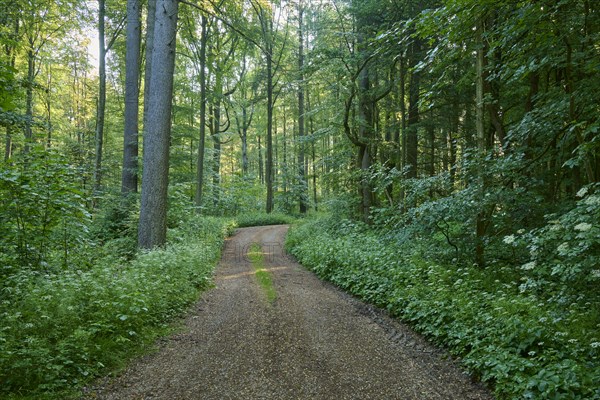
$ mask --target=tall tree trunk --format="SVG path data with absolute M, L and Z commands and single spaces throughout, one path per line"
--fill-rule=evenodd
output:
M 261 184 L 265 184 L 264 164 L 263 155 L 263 149 L 261 143 L 261 138 L 260 133 L 257 137 L 258 156 L 259 178 Z
M 435 176 L 435 128 L 433 118 L 433 112 L 429 112 L 429 117 L 432 121 L 428 121 L 427 128 L 427 134 L 429 145 L 429 157 L 428 170 L 429 176 Z
M 167 199 L 169 171 L 169 147 L 171 128 L 173 81 L 176 44 L 176 34 L 178 7 L 178 0 L 157 0 L 154 40 L 152 56 L 152 74 L 150 78 L 150 86 L 152 90 L 149 101 L 146 120 L 148 124 L 144 138 L 143 172 L 140 216 L 138 234 L 138 247 L 145 249 L 151 249 L 165 244 L 166 240 L 167 216 Z
M 301 0 L 298 3 L 298 66 L 299 76 L 298 99 L 298 165 L 299 183 L 301 190 L 299 204 L 299 210 L 301 214 L 306 214 L 308 207 L 307 201 L 308 199 L 306 178 L 305 159 L 305 110 L 304 93 L 305 89 L 304 76 L 304 46 L 303 23 L 303 16 L 304 8 Z
M 243 104 L 242 111 L 242 122 L 241 131 L 242 153 L 242 175 L 247 177 L 248 171 L 248 152 L 247 139 L 248 125 L 247 106 Z
M 409 178 L 416 178 L 418 165 L 418 125 L 420 121 L 419 107 L 420 93 L 420 72 L 414 69 L 417 64 L 421 46 L 420 40 L 416 38 L 411 46 L 410 64 L 412 69 L 409 85 L 409 102 L 407 123 L 406 136 L 406 164 L 409 168 L 408 175 Z
M 6 136 L 4 156 L 4 160 L 7 161 L 12 157 L 13 147 L 12 137 L 13 138 L 14 127 L 10 125 L 6 125 Z M 9 62 L 9 64 L 14 70 L 16 62 L 16 53 L 15 49 L 16 45 L 16 41 L 13 43 L 9 42 L 5 44 L 5 54 Z M 19 17 L 15 17 L 13 23 L 13 30 L 12 35 L 15 39 L 19 37 L 20 20 Z M 9 16 L 5 15 L 6 20 L 2 21 L 8 24 L 8 20 Z
M 287 156 L 287 113 L 284 107 L 282 115 L 283 120 L 282 123 L 282 133 L 283 153 L 283 157 L 282 164 L 284 172 L 282 179 L 282 187 L 285 195 L 288 191 L 288 181 Z M 293 128 L 292 137 L 295 141 L 296 138 L 294 129 Z M 275 157 L 277 160 L 277 151 Z
M 152 71 L 152 55 L 154 47 L 154 32 L 156 8 L 157 0 L 148 0 L 147 7 L 146 27 L 145 54 L 144 89 L 144 100 L 143 123 L 144 136 L 147 128 L 147 118 L 148 114 L 147 110 L 151 93 L 150 82 Z
M 373 143 L 371 143 L 373 126 L 374 122 L 373 117 L 373 105 L 370 99 L 368 92 L 370 88 L 369 74 L 369 70 L 368 66 L 364 66 L 359 77 L 359 100 L 358 111 L 359 135 L 361 142 L 358 153 L 358 166 L 361 172 L 360 190 L 361 202 L 361 214 L 365 223 L 370 223 L 370 213 L 373 202 L 373 189 L 368 174 L 374 158 L 374 154 L 372 154 Z
M 476 54 L 476 123 L 477 147 L 480 159 L 483 160 L 487 151 L 487 141 L 484 122 L 484 112 L 485 106 L 484 101 L 484 94 L 485 85 L 484 81 L 485 67 L 485 47 L 481 45 Z M 485 264 L 485 259 L 484 254 L 485 250 L 484 243 L 484 237 L 486 233 L 486 216 L 484 210 L 478 212 L 476 219 L 476 237 L 475 260 L 476 264 L 482 268 Z M 482 39 L 483 23 L 477 28 L 478 33 L 477 37 L 479 44 L 483 43 Z M 484 195 L 485 187 L 485 180 L 482 178 L 479 183 L 482 197 Z
M 213 165 L 212 163 L 213 172 L 212 176 L 213 182 L 213 202 L 216 207 L 220 201 L 221 179 L 221 163 L 222 143 L 220 134 L 222 130 L 221 119 L 221 103 L 223 99 L 223 72 L 220 65 L 216 65 L 214 72 L 214 86 L 212 92 L 212 126 L 211 130 L 213 142 Z
M 52 82 L 52 76 L 49 65 L 46 65 L 47 71 L 46 90 L 45 103 L 47 124 L 46 147 L 46 149 L 50 149 L 52 145 L 52 132 L 53 128 L 52 123 L 52 99 L 51 95 L 52 91 L 51 92 Z
M 99 0 L 98 25 L 99 55 L 99 88 L 97 109 L 96 118 L 95 149 L 94 175 L 93 176 L 95 197 L 101 188 L 102 170 L 103 148 L 105 111 L 106 101 L 106 57 L 105 34 L 105 0 Z M 93 204 L 97 205 L 96 200 Z
M 125 109 L 124 114 L 125 118 L 122 178 L 121 190 L 123 194 L 137 192 L 138 188 L 138 141 L 139 119 L 139 88 L 140 66 L 140 50 L 141 36 L 140 17 L 141 13 L 139 0 L 127 0 L 127 7 L 126 69 L 125 96 Z
M 4 160 L 5 162 L 9 160 L 12 156 L 12 128 L 9 126 L 7 126 L 6 129 L 5 143 Z
M 406 98 L 406 70 L 403 57 L 399 62 L 400 73 L 399 104 L 400 107 L 401 121 L 400 127 L 396 130 L 396 136 L 395 140 L 401 148 L 401 153 L 398 158 L 397 166 L 401 171 L 407 163 L 406 150 L 406 131 L 407 121 Z
M 316 146 L 314 138 L 312 138 L 311 143 L 311 151 L 312 173 L 312 184 L 313 200 L 313 204 L 315 211 L 318 211 L 318 200 L 317 179 Z M 307 111 L 309 115 L 308 121 L 309 127 L 309 135 L 312 137 L 314 133 L 314 119 L 310 113 L 311 107 L 310 94 L 310 90 L 306 90 L 306 105 Z
M 34 42 L 31 38 L 29 41 L 30 48 L 27 52 L 28 71 L 27 76 L 26 99 L 26 105 L 25 138 L 25 145 L 24 149 L 25 153 L 28 153 L 33 142 L 33 130 L 32 126 L 33 120 L 33 89 L 35 77 L 35 54 L 33 48 Z
M 274 208 L 274 193 L 273 188 L 274 184 L 273 169 L 273 110 L 274 106 L 273 93 L 274 89 L 273 78 L 273 64 L 272 55 L 273 48 L 272 44 L 269 44 L 266 56 L 267 89 L 267 125 L 266 148 L 266 159 L 265 174 L 267 191 L 266 208 L 266 213 L 271 213 Z
M 205 142 L 206 134 L 206 104 L 207 100 L 206 89 L 206 60 L 207 38 L 207 19 L 205 16 L 201 16 L 201 31 L 199 81 L 200 79 L 200 119 L 198 153 L 196 173 L 196 180 L 195 203 L 197 212 L 201 211 L 203 188 Z

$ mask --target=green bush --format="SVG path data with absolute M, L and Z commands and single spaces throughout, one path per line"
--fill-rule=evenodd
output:
M 270 225 L 289 224 L 294 221 L 293 217 L 285 214 L 279 213 L 261 213 L 258 212 L 254 213 L 250 213 L 238 215 L 236 218 L 237 224 L 240 227 L 263 226 Z
M 0 396 L 15 393 L 37 396 L 47 392 L 59 392 L 76 386 L 111 367 L 119 365 L 125 357 L 153 338 L 166 327 L 169 320 L 183 311 L 188 304 L 196 299 L 199 291 L 209 285 L 213 268 L 219 257 L 224 237 L 232 230 L 232 222 L 218 219 L 194 217 L 184 225 L 169 231 L 170 245 L 165 249 L 143 253 L 127 264 L 117 257 L 106 257 L 96 262 L 91 268 L 68 270 L 53 274 L 27 270 L 11 275 L 5 283 L 0 304 L 0 382 Z
M 460 357 L 468 368 L 483 381 L 493 385 L 498 398 L 551 399 L 600 399 L 600 390 L 597 384 L 600 379 L 600 342 L 598 312 L 599 304 L 586 297 L 567 304 L 549 303 L 529 292 L 523 292 L 521 287 L 523 271 L 510 266 L 495 266 L 493 270 L 440 264 L 425 260 L 410 242 L 398 243 L 389 240 L 364 225 L 353 222 L 330 219 L 310 221 L 292 228 L 288 236 L 286 247 L 299 261 L 323 278 L 411 323 L 415 328 Z

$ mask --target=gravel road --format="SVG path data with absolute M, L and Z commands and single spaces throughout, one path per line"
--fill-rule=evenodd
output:
M 226 399 L 350 399 L 421 400 L 429 399 L 460 400 L 493 399 L 490 393 L 472 380 L 442 351 L 432 346 L 404 325 L 387 317 L 384 313 L 356 300 L 317 278 L 283 253 L 283 246 L 287 226 L 241 228 L 227 241 L 223 256 L 215 275 L 216 287 L 205 293 L 186 318 L 183 332 L 162 340 L 158 344 L 158 351 L 137 360 L 119 377 L 100 381 L 96 387 L 87 390 L 85 399 L 163 399 L 167 400 Z M 262 244 L 266 270 L 270 271 L 277 297 L 270 303 L 255 276 L 254 269 L 246 255 L 251 243 Z

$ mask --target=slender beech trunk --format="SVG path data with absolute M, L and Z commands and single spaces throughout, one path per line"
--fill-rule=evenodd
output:
M 95 149 L 95 155 L 93 179 L 94 184 L 93 189 L 96 196 L 101 188 L 102 170 L 103 148 L 105 111 L 106 101 L 106 57 L 105 34 L 105 0 L 99 0 L 98 24 L 99 56 L 99 88 L 97 109 L 96 118 Z M 98 206 L 95 200 L 94 205 Z
M 264 164 L 263 155 L 263 149 L 261 143 L 261 136 L 257 134 L 258 159 L 259 167 L 259 179 L 261 183 L 261 184 L 265 184 Z
M 406 135 L 406 164 L 409 168 L 408 175 L 409 178 L 416 178 L 418 174 L 418 125 L 420 121 L 419 105 L 420 97 L 420 72 L 414 69 L 418 61 L 418 57 L 420 52 L 421 46 L 420 40 L 417 37 L 411 45 L 410 65 L 413 70 L 410 77 L 409 86 L 409 102 Z
M 213 197 L 214 206 L 217 206 L 220 200 L 221 166 L 221 162 L 222 144 L 220 136 L 221 130 L 221 104 L 223 92 L 223 73 L 218 66 L 215 69 L 215 83 L 213 89 L 212 119 L 213 125 L 212 131 L 213 145 Z
M 298 3 L 298 69 L 299 73 L 298 102 L 298 165 L 299 183 L 301 190 L 299 204 L 299 210 L 301 214 L 306 214 L 308 207 L 308 198 L 306 178 L 305 157 L 305 109 L 304 93 L 305 89 L 304 78 L 304 61 L 303 14 L 304 9 L 301 0 Z
M 138 188 L 138 143 L 139 121 L 139 93 L 140 59 L 141 28 L 140 23 L 141 16 L 139 0 L 128 0 L 127 7 L 126 67 L 125 98 L 125 109 L 124 114 L 125 118 L 122 178 L 121 190 L 123 194 L 137 192 Z
M 248 174 L 248 151 L 247 140 L 248 124 L 247 107 L 245 104 L 242 108 L 242 122 L 241 131 L 242 153 L 242 175 L 245 176 Z
M 206 126 L 206 60 L 207 38 L 207 19 L 205 16 L 201 16 L 201 32 L 200 55 L 200 69 L 199 73 L 200 87 L 200 119 L 198 153 L 196 173 L 196 180 L 195 203 L 197 212 L 201 211 L 203 191 L 204 159 L 205 148 Z
M 272 55 L 273 48 L 272 44 L 269 44 L 266 54 L 267 91 L 267 125 L 266 148 L 266 157 L 265 176 L 267 189 L 266 210 L 267 213 L 271 213 L 274 208 L 274 194 L 273 187 L 274 183 L 273 170 L 273 110 L 274 106 L 273 101 L 273 64 Z
M 178 7 L 178 0 L 157 0 L 156 7 L 153 50 L 152 55 L 152 74 L 150 78 L 150 85 L 152 92 L 149 97 L 146 120 L 148 124 L 144 138 L 143 171 L 140 216 L 138 234 L 138 247 L 145 249 L 151 249 L 158 246 L 164 246 L 166 239 L 167 217 L 167 199 L 169 171 L 169 147 L 171 128 L 173 81 L 176 44 L 176 34 Z
M 33 115 L 33 90 L 35 75 L 35 54 L 33 48 L 34 42 L 32 39 L 29 40 L 30 48 L 27 52 L 28 71 L 27 76 L 26 99 L 26 107 L 25 138 L 25 143 L 24 152 L 28 153 L 33 142 L 33 131 L 32 127 Z
M 45 103 L 47 124 L 46 147 L 48 149 L 50 149 L 52 145 L 52 132 L 53 128 L 52 123 L 52 99 L 51 95 L 52 91 L 51 92 L 52 84 L 52 75 L 50 71 L 50 66 L 46 65 L 47 70 L 46 91 Z
M 477 50 L 476 59 L 476 123 L 477 145 L 479 155 L 482 160 L 486 154 L 487 146 L 487 140 L 484 123 L 484 79 L 485 57 L 485 50 L 483 45 Z M 476 237 L 475 260 L 476 264 L 481 267 L 485 266 L 484 247 L 484 238 L 486 231 L 485 211 L 481 210 L 477 215 L 476 220 Z M 482 44 L 482 35 L 483 25 L 481 22 L 478 29 L 478 41 Z M 483 197 L 485 189 L 485 180 L 482 178 L 479 183 Z
M 4 160 L 7 161 L 12 157 L 13 145 L 12 140 L 14 129 L 14 127 L 10 125 L 6 125 L 6 136 L 4 156 Z M 5 55 L 9 61 L 9 65 L 14 69 L 15 68 L 16 60 L 15 44 L 9 42 L 5 44 Z M 12 36 L 16 39 L 19 35 L 20 19 L 16 17 L 13 23 L 13 31 Z M 8 15 L 5 16 L 8 18 Z

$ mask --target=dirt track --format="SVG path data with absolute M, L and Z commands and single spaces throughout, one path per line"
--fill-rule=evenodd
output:
M 471 381 L 456 365 L 445 359 L 445 353 L 430 345 L 403 325 L 319 280 L 283 253 L 283 244 L 287 226 L 241 228 L 236 235 L 229 239 L 215 277 L 216 287 L 205 293 L 186 318 L 186 331 L 159 342 L 159 351 L 137 360 L 120 376 L 89 391 L 85 398 L 114 399 L 190 399 L 396 399 L 400 400 L 445 399 L 493 399 L 489 392 Z M 253 267 L 245 255 L 252 243 L 262 243 L 267 269 L 271 273 L 277 297 L 272 304 L 256 281 Z

